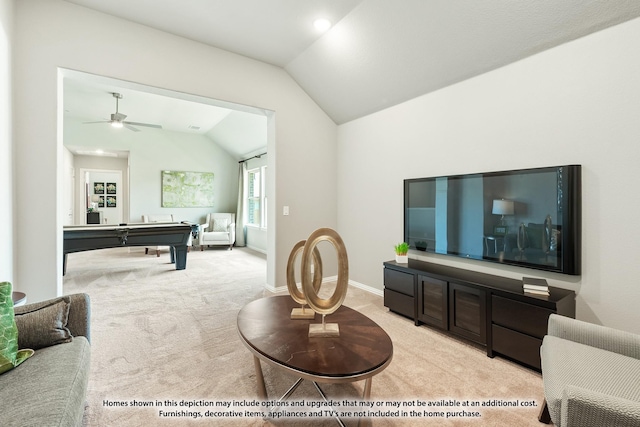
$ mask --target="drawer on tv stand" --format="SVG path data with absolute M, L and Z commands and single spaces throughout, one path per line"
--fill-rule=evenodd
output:
M 384 271 L 384 283 L 385 289 L 389 289 L 411 297 L 415 296 L 414 286 L 415 282 L 415 275 L 411 273 L 385 268 Z
M 509 357 L 539 370 L 541 369 L 540 352 L 540 347 L 542 343 L 542 339 L 535 338 L 494 324 L 492 326 L 492 345 L 493 351 L 502 355 Z
M 415 300 L 414 298 L 392 290 L 384 288 L 384 305 L 392 311 L 410 318 L 414 320 L 414 312 Z
M 497 295 L 492 295 L 492 323 L 541 339 L 546 335 L 547 331 L 548 318 L 554 311 L 546 308 L 526 303 L 505 298 Z

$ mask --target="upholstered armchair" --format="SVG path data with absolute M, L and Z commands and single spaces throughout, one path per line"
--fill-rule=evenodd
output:
M 541 412 L 540 421 L 548 423 L 550 420 L 557 427 L 585 427 L 608 426 L 625 427 L 640 426 L 640 335 L 634 334 L 557 315 L 552 313 L 549 318 L 548 333 L 544 338 L 541 348 L 542 373 L 546 408 Z
M 202 252 L 205 246 L 216 245 L 226 245 L 231 250 L 235 241 L 236 233 L 235 214 L 231 213 L 209 213 L 206 217 L 206 221 L 204 224 L 200 224 L 199 236 L 199 245 Z
M 176 222 L 173 214 L 157 214 L 155 215 L 142 215 L 142 221 L 145 223 L 171 223 Z M 168 246 L 155 246 L 153 247 L 145 247 L 145 254 L 148 254 L 150 250 L 156 253 L 159 258 L 161 250 L 168 250 L 171 248 Z M 188 251 L 192 245 L 192 237 L 190 236 L 187 245 Z

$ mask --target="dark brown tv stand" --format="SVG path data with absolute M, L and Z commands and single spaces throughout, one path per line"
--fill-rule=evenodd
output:
M 423 324 L 433 326 L 485 346 L 489 357 L 499 354 L 540 371 L 540 346 L 547 331 L 548 318 L 551 312 L 575 318 L 575 292 L 550 286 L 550 296 L 524 294 L 521 280 L 513 279 L 410 259 L 408 264 L 399 264 L 393 261 L 384 262 L 384 304 L 392 311 L 413 319 L 416 326 Z

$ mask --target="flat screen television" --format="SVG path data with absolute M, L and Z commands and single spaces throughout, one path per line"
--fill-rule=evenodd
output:
M 571 275 L 581 275 L 581 165 L 565 165 L 527 169 L 404 180 L 404 240 L 415 250 L 530 268 Z

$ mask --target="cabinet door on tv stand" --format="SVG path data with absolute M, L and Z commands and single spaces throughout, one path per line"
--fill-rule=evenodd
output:
M 448 282 L 426 276 L 418 275 L 418 318 L 421 322 L 447 330 L 448 328 Z
M 451 332 L 481 344 L 487 344 L 487 335 L 486 290 L 454 283 L 449 283 L 449 329 Z

